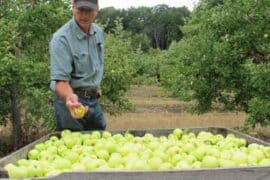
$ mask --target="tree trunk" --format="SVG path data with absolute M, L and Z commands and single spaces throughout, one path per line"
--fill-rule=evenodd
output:
M 32 7 L 35 6 L 36 2 L 36 0 L 29 0 L 29 4 L 30 3 Z
M 12 141 L 14 146 L 14 150 L 18 149 L 22 143 L 21 139 L 22 133 L 22 126 L 20 112 L 20 108 L 18 106 L 18 99 L 17 90 L 13 88 L 11 91 L 11 112 L 12 118 L 11 116 L 12 122 Z
M 17 105 L 19 104 L 18 102 L 19 96 L 18 91 L 14 86 L 11 90 L 11 97 L 10 95 L 11 103 L 11 112 L 12 118 L 11 116 L 12 126 L 12 141 L 14 146 L 14 150 L 18 149 L 23 143 L 21 138 L 22 136 L 22 125 L 20 111 L 20 107 Z M 19 39 L 16 45 L 15 50 L 15 55 L 18 60 L 19 60 L 22 58 L 21 47 L 21 39 Z M 15 81 L 14 83 L 16 83 Z
M 160 39 L 159 34 L 155 29 L 154 32 L 154 37 L 156 45 L 156 48 L 159 49 L 160 49 Z

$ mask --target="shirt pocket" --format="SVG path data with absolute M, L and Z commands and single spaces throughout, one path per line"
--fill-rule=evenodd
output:
M 97 42 L 96 43 L 98 56 L 100 64 L 103 64 L 104 58 L 104 45 L 102 41 L 98 38 L 97 37 Z
M 79 51 L 75 52 L 74 52 L 73 56 L 74 62 L 73 60 L 74 64 L 74 70 L 75 74 L 79 75 L 83 75 L 87 73 L 89 73 L 89 56 L 87 52 Z

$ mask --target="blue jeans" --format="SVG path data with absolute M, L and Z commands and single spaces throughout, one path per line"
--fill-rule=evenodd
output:
M 97 98 L 93 97 L 88 98 L 80 97 L 79 96 L 79 100 L 84 106 L 88 106 L 88 111 L 83 118 L 79 119 L 73 119 L 70 114 L 70 113 L 62 99 L 56 95 L 55 96 L 54 101 L 54 105 L 56 117 L 56 121 L 57 131 L 60 131 L 65 129 L 69 129 L 73 131 L 95 130 L 105 130 L 106 126 L 106 122 L 101 108 Z

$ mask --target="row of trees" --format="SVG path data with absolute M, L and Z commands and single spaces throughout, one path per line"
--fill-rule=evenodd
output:
M 166 5 L 158 5 L 154 7 L 143 7 L 126 9 L 119 10 L 112 7 L 101 9 L 98 15 L 97 19 L 101 24 L 105 24 L 107 26 L 104 28 L 105 32 L 112 32 L 116 25 L 114 22 L 116 19 L 121 18 L 122 19 L 123 29 L 130 32 L 137 43 L 141 48 L 145 52 L 151 48 L 166 49 L 168 48 L 172 41 L 178 41 L 184 36 L 179 26 L 183 26 L 189 17 L 191 12 L 185 7 L 177 8 L 171 8 Z
M 202 0 L 198 8 L 194 11 L 190 22 L 181 28 L 184 33 L 184 38 L 178 43 L 174 43 L 164 55 L 165 59 L 161 70 L 162 84 L 169 89 L 173 91 L 175 95 L 188 100 L 194 99 L 198 102 L 197 111 L 201 113 L 211 110 L 214 103 L 223 104 L 225 109 L 232 110 L 243 110 L 249 114 L 248 124 L 254 126 L 258 123 L 262 125 L 270 125 L 270 30 L 270 2 L 267 0 L 241 1 L 227 0 Z

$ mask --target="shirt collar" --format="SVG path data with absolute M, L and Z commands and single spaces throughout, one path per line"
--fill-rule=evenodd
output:
M 82 39 L 87 36 L 87 34 L 81 30 L 81 29 L 76 22 L 74 18 L 72 18 L 71 25 L 72 23 L 72 28 L 73 28 L 75 35 L 76 33 L 77 38 L 81 40 Z M 93 35 L 96 33 L 96 29 L 94 25 L 92 24 L 94 23 L 91 24 L 90 33 L 88 34 Z

